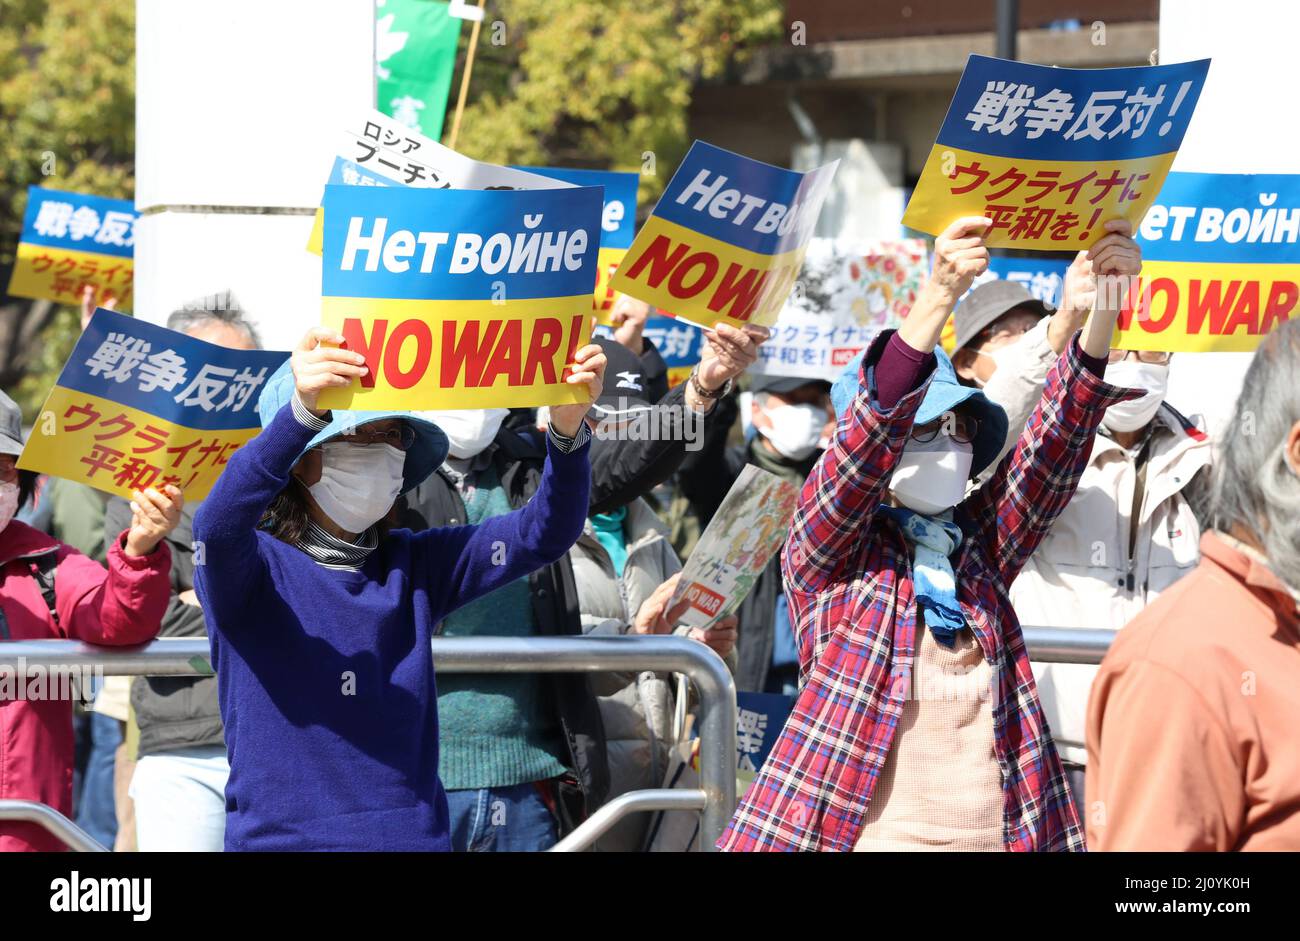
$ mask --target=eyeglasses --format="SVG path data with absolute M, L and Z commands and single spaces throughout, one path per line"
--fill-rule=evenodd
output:
M 405 452 L 414 444 L 416 436 L 414 431 L 409 425 L 402 423 L 398 428 L 383 430 L 360 430 L 338 436 L 338 440 L 357 446 L 388 445 Z
M 10 482 L 16 478 L 18 472 L 16 458 L 6 455 L 0 457 L 0 481 Z
M 1136 355 L 1140 363 L 1156 365 L 1161 365 L 1169 363 L 1172 355 L 1170 352 L 1145 350 L 1136 351 L 1128 350 L 1111 349 L 1108 354 L 1108 363 L 1113 364 L 1123 361 L 1131 354 Z
M 922 443 L 934 440 L 938 434 L 945 433 L 956 443 L 971 443 L 977 435 L 980 426 L 978 419 L 972 416 L 953 412 L 947 412 L 939 418 L 921 425 L 914 425 L 911 431 L 911 438 Z

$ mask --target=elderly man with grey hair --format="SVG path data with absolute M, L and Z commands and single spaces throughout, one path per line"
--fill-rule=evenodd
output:
M 158 677 L 141 677 L 132 683 L 131 700 L 139 728 L 138 760 L 131 779 L 130 795 L 134 803 L 137 843 L 141 851 L 219 851 L 223 850 L 226 809 L 224 790 L 229 771 L 215 677 Z M 201 503 L 196 501 L 185 506 L 180 522 L 168 539 L 172 557 L 172 595 L 158 636 L 200 638 L 208 636 L 204 614 L 194 590 L 193 517 Z M 169 315 L 166 326 L 191 337 L 233 349 L 260 349 L 258 333 L 228 290 L 183 305 Z M 125 501 L 115 497 L 108 502 L 105 519 L 110 529 L 131 512 Z
M 1300 750 L 1296 740 L 1300 703 L 1300 382 L 1300 321 L 1288 321 L 1263 340 L 1248 371 L 1217 461 L 1211 500 L 1211 530 L 1202 537 L 1200 567 L 1160 597 L 1126 627 L 1105 658 L 1091 692 L 1088 720 L 1087 833 L 1090 848 L 1106 850 L 1294 850 L 1300 847 Z

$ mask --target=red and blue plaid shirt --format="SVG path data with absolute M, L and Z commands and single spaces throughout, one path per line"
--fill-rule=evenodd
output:
M 909 547 L 897 525 L 877 512 L 929 381 L 883 412 L 866 382 L 838 427 L 836 439 L 806 481 L 781 561 L 800 657 L 800 692 L 789 720 L 717 846 L 726 851 L 852 850 L 891 747 L 909 688 L 919 629 Z M 1006 590 L 1074 494 L 1106 407 L 1140 394 L 1108 384 L 1086 368 L 1075 340 L 1049 374 L 1043 396 L 1014 449 L 984 486 L 967 497 L 955 514 L 965 536 L 954 560 L 960 606 L 992 669 L 995 746 L 1005 794 L 1003 838 L 1008 851 L 1084 850 L 1084 835 L 1038 697 L 1024 640 Z M 878 360 L 888 336 L 881 335 L 864 358 L 863 373 Z

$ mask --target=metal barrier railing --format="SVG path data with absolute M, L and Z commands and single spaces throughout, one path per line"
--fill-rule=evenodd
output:
M 646 637 L 438 638 L 432 644 L 435 669 L 446 673 L 655 671 L 684 673 L 696 684 L 700 699 L 700 789 L 645 789 L 626 793 L 608 802 L 552 849 L 560 853 L 585 850 L 622 818 L 634 812 L 661 810 L 701 810 L 701 846 L 710 852 L 735 807 L 735 742 L 736 712 L 734 683 L 722 660 L 706 646 L 679 636 L 650 636 Z M 34 667 L 49 669 L 101 668 L 104 675 L 210 675 L 209 646 L 206 639 L 161 639 L 139 647 L 111 648 L 58 640 L 0 642 L 0 668 L 22 673 Z M 1117 631 L 1026 626 L 1022 628 L 1031 659 L 1041 662 L 1099 664 Z M 104 851 L 104 847 L 56 810 L 38 802 L 0 800 L 0 820 L 20 820 L 41 825 L 74 849 Z
M 36 801 L 0 799 L 0 819 L 36 824 L 52 834 L 70 848 L 79 852 L 109 852 L 108 848 L 99 843 L 82 828 L 50 806 Z
M 584 850 L 619 820 L 630 813 L 651 810 L 701 810 L 701 848 L 712 851 L 736 805 L 736 699 L 734 682 L 722 659 L 708 647 L 688 638 L 668 635 L 636 637 L 441 637 L 431 643 L 435 668 L 443 673 L 530 672 L 657 672 L 686 674 L 699 694 L 700 787 L 696 789 L 655 789 L 630 792 L 608 802 L 553 849 L 559 851 Z M 110 648 L 63 640 L 12 641 L 0 643 L 0 668 L 15 671 L 100 668 L 105 675 L 181 675 L 210 674 L 209 647 L 206 639 L 160 639 L 134 648 Z M 38 815 L 20 818 L 41 824 L 76 849 L 50 817 Z M 28 810 L 0 808 L 0 819 L 19 819 L 12 815 Z
M 1111 629 L 1094 629 L 1060 628 L 1022 625 L 1022 630 L 1031 660 L 1039 662 L 1049 662 L 1091 664 L 1100 664 L 1118 632 Z

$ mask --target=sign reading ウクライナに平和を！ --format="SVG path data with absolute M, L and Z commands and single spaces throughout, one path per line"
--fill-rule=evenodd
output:
M 432 190 L 390 187 L 330 186 L 326 188 L 321 321 L 341 331 L 350 349 L 365 355 L 369 373 L 348 388 L 328 390 L 320 400 L 322 407 L 361 409 L 518 407 L 586 402 L 588 387 L 565 384 L 566 367 L 590 333 L 603 190 L 593 187 L 521 191 Z
M 803 173 L 777 168 L 696 140 L 610 282 L 611 288 L 707 328 L 722 320 L 733 325 L 748 323 L 771 325 L 791 291 L 838 162 Z
M 594 296 L 595 310 L 600 324 L 608 324 L 615 294 L 610 285 L 611 278 L 632 244 L 636 211 L 639 174 L 627 172 L 526 167 L 521 169 L 536 175 L 553 178 L 577 186 L 603 186 L 605 196 L 602 210 L 598 276 Z
M 97 302 L 116 297 L 118 308 L 129 310 L 132 306 L 134 226 L 137 218 L 132 201 L 33 187 L 28 188 L 28 201 L 8 292 L 11 296 L 43 299 L 70 304 L 79 303 L 86 285 L 94 287 Z
M 988 246 L 1072 252 L 1090 246 L 1104 234 L 1104 222 L 1123 217 L 1136 226 L 1156 196 L 1181 142 L 1209 68 L 1209 59 L 1171 65 L 1108 69 L 1062 69 L 971 55 L 902 221 L 915 229 L 937 235 L 961 216 L 986 216 L 993 221 L 986 238 Z
M 113 311 L 97 309 L 38 416 L 20 462 L 21 467 L 78 482 L 129 498 L 133 490 L 172 484 L 182 489 L 190 500 L 203 499 L 235 450 L 255 435 L 260 427 L 256 405 L 262 386 L 289 355 L 283 352 L 234 350 L 208 343 Z
M 1239 175 L 1171 172 L 1161 192 L 1139 226 L 1138 239 L 1143 251 L 1143 270 L 1130 291 L 1128 308 L 1121 314 L 1115 345 L 1121 348 L 1173 351 L 1252 351 L 1267 333 L 1296 313 L 1300 294 L 1300 175 Z
M 393 185 L 417 188 L 486 190 L 491 189 L 539 189 L 568 188 L 572 184 L 553 178 L 472 160 L 376 111 L 372 111 L 358 122 L 359 129 L 345 133 L 341 153 L 334 161 L 327 184 L 362 185 Z M 318 209 L 307 246 L 308 251 L 320 255 L 323 229 L 323 209 Z

